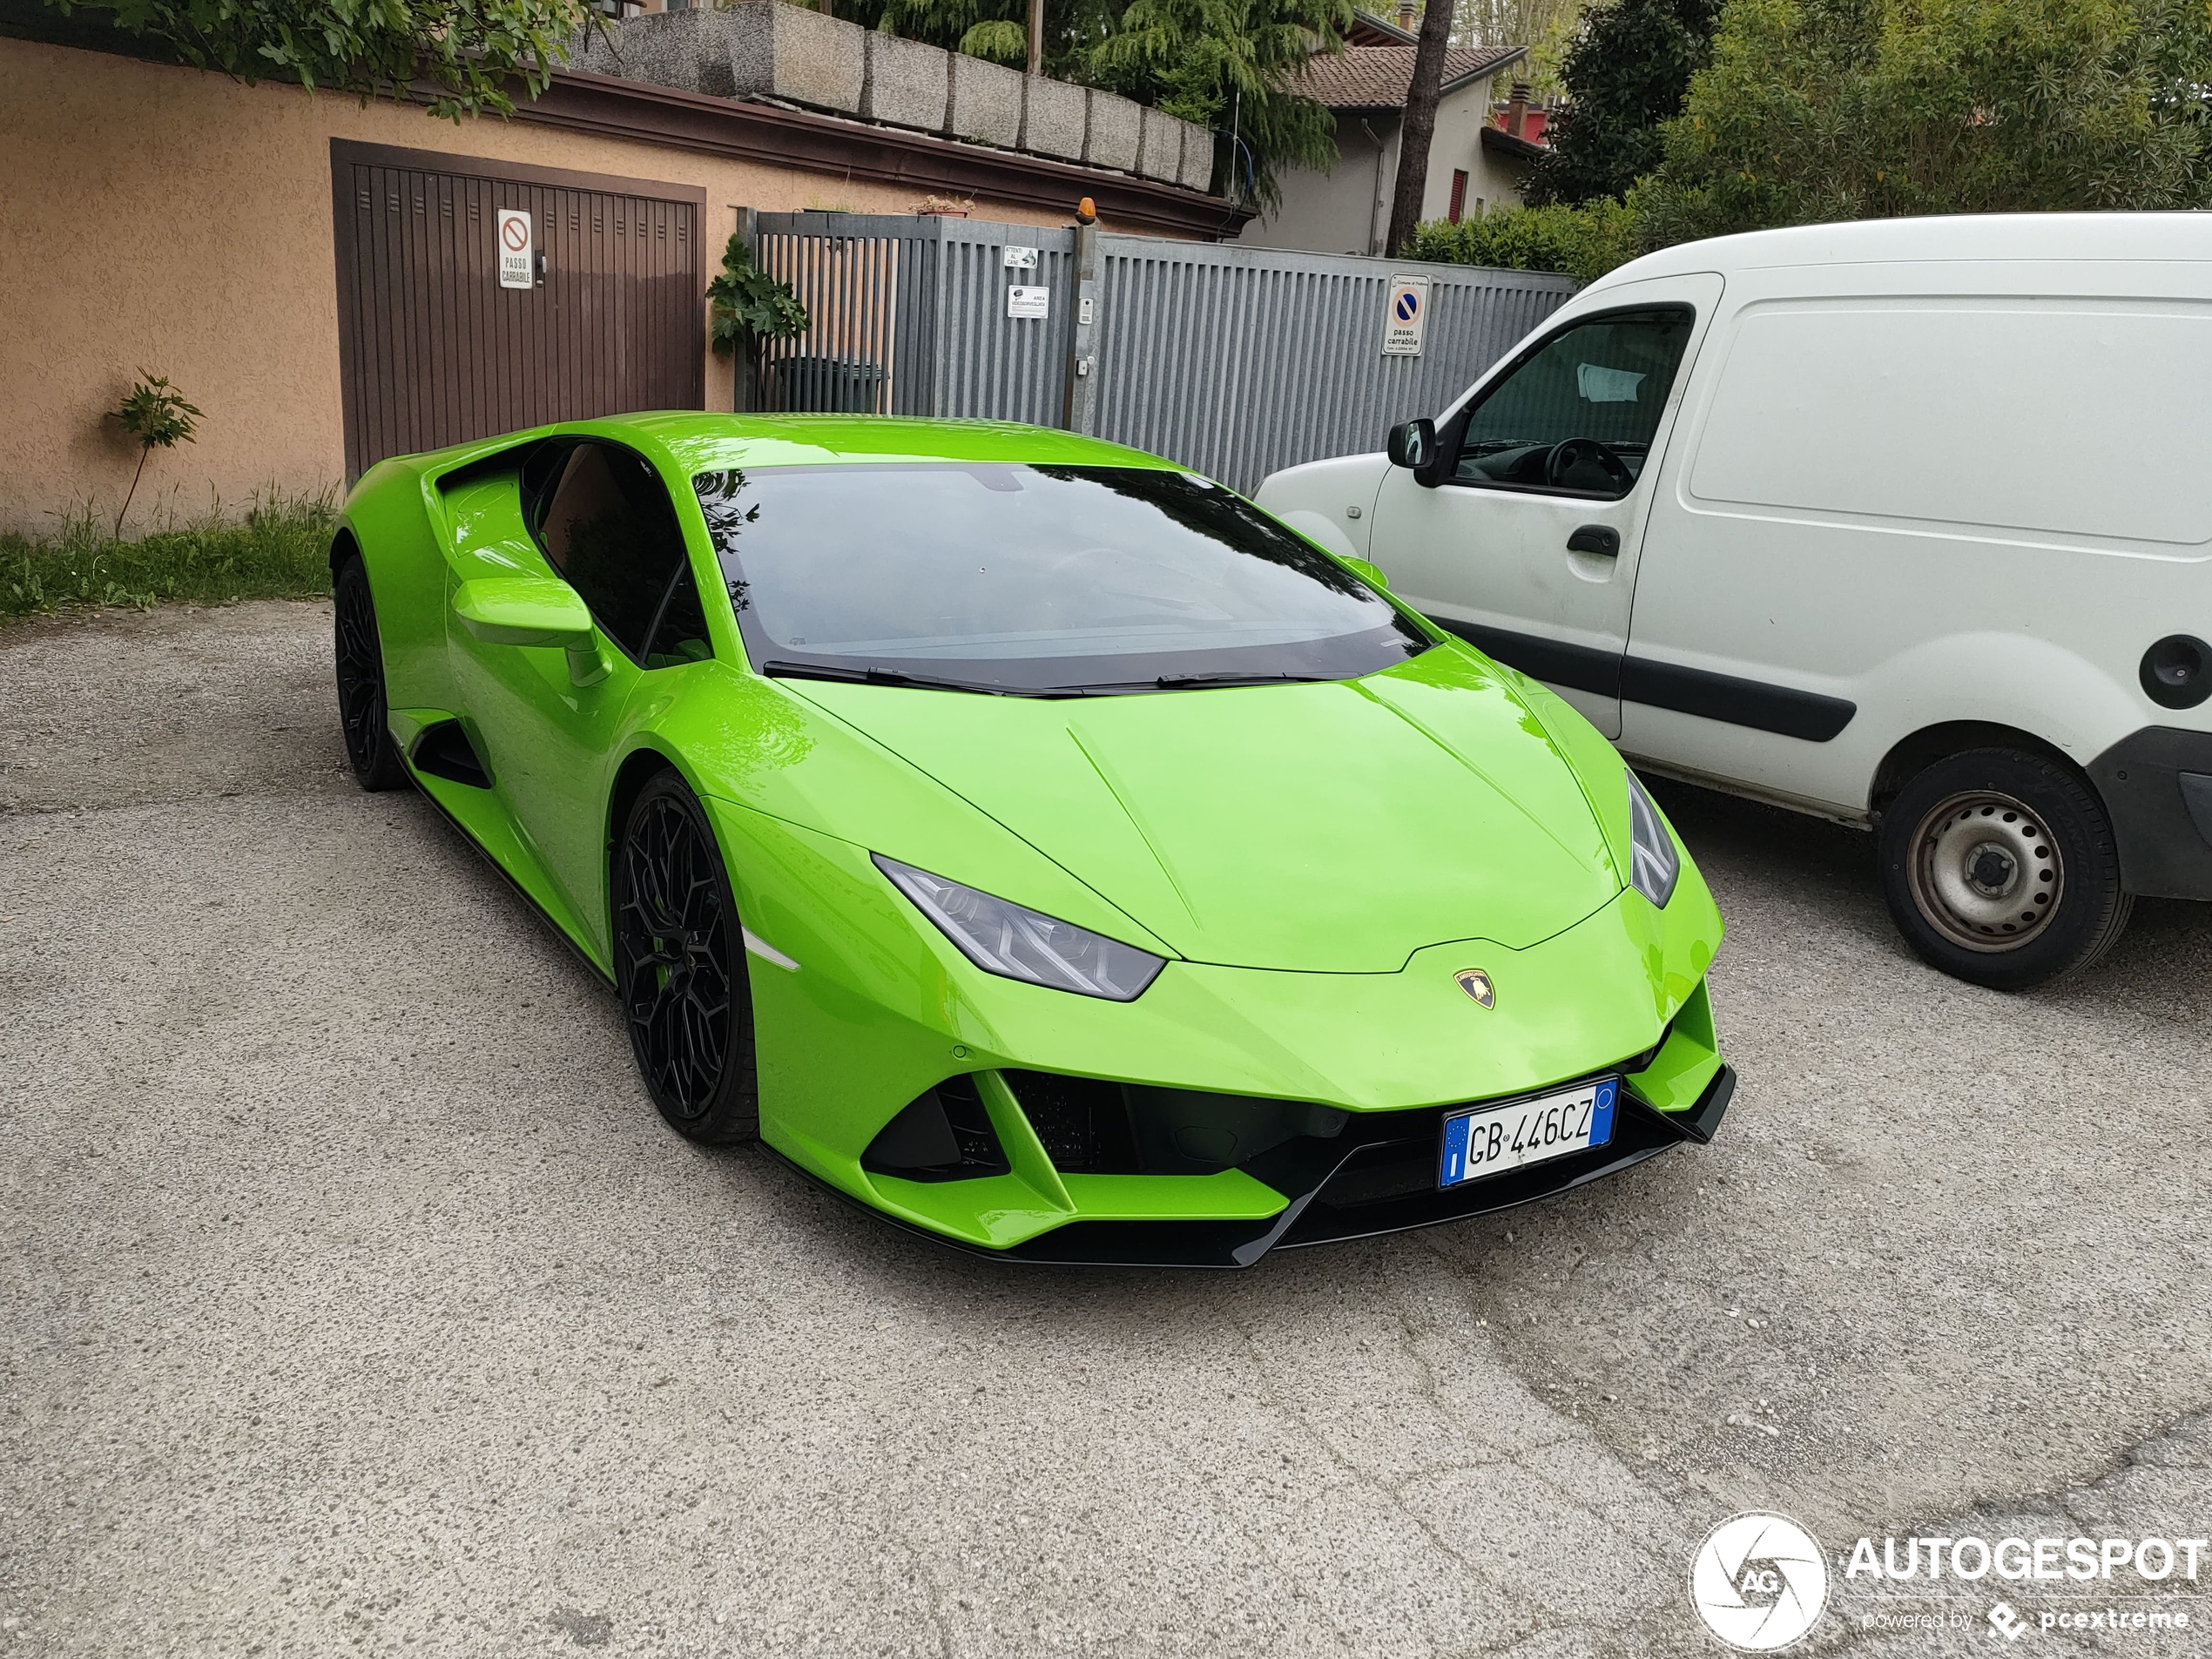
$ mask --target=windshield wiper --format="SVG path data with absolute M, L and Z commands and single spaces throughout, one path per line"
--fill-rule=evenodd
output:
M 759 671 L 765 677 L 962 691 L 988 694 L 1023 696 L 1041 694 L 1027 690 L 962 680 L 913 674 L 877 666 L 851 668 L 772 659 L 760 664 Z
M 1059 692 L 1089 694 L 1135 691 L 1242 686 L 1282 684 L 1332 683 L 1344 677 L 1328 675 L 1305 675 L 1291 673 L 1223 673 L 1168 674 L 1149 679 L 1089 684 L 1054 688 Z

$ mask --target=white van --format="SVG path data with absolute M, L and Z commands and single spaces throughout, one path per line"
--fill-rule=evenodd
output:
M 2017 989 L 2086 967 L 2121 934 L 2134 895 L 2212 897 L 2212 213 L 1898 219 L 1793 229 L 1689 244 L 1633 262 L 1581 291 L 1444 414 L 1393 431 L 1389 453 L 1318 462 L 1268 478 L 1258 501 L 1332 550 L 1379 565 L 1397 594 L 1492 656 L 1552 685 L 1648 769 L 1875 830 L 1885 894 L 1900 929 L 1925 960 L 1967 980 Z

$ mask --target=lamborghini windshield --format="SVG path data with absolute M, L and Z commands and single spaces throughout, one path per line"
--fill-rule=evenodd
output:
M 1067 695 L 1359 677 L 1425 651 L 1430 641 L 1374 590 L 1229 491 L 1192 475 L 1163 469 L 947 462 L 807 466 L 707 472 L 693 481 L 754 667 L 772 676 L 858 679 L 1016 694 Z

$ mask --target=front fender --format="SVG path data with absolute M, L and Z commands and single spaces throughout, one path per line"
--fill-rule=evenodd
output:
M 1264 481 L 1253 499 L 1257 504 L 1337 556 L 1371 559 L 1387 569 L 1387 562 L 1370 551 L 1374 504 L 1391 463 L 1381 453 L 1318 461 L 1278 471 Z

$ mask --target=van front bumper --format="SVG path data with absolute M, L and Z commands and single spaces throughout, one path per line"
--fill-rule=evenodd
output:
M 2091 762 L 2086 771 L 2102 799 L 2113 824 L 2124 889 L 2139 896 L 2212 900 L 2212 732 L 2158 726 L 2143 728 L 2116 743 Z

